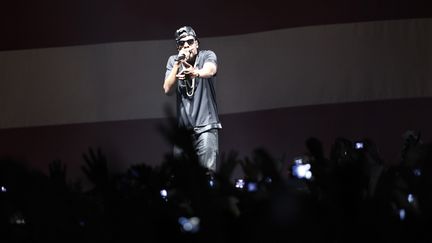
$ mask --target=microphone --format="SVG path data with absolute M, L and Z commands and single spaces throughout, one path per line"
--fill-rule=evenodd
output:
M 180 61 L 186 58 L 186 55 L 185 54 L 181 54 L 177 56 L 175 60 L 176 61 Z

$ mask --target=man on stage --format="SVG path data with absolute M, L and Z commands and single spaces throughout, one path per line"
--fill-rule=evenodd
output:
M 169 94 L 175 90 L 177 98 L 177 116 L 179 126 L 188 130 L 193 142 L 194 148 L 200 163 L 212 172 L 216 172 L 216 166 L 219 154 L 218 135 L 218 130 L 222 128 L 218 115 L 215 90 L 214 85 L 216 79 L 217 67 L 217 58 L 215 53 L 210 50 L 199 50 L 199 43 L 195 31 L 189 26 L 184 26 L 175 31 L 175 37 L 178 54 L 173 55 L 169 57 L 166 68 L 166 72 L 163 87 L 165 94 Z M 175 145 L 174 152 L 175 156 L 180 155 L 183 151 Z

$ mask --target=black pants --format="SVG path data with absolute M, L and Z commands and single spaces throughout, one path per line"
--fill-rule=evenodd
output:
M 190 135 L 192 136 L 193 145 L 198 158 L 201 165 L 214 172 L 216 171 L 216 167 L 219 154 L 218 133 L 218 129 L 210 129 L 210 130 L 197 134 Z M 180 156 L 183 152 L 181 148 L 174 146 L 174 156 Z

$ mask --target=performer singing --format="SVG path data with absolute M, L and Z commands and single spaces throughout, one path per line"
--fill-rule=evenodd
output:
M 175 37 L 178 54 L 170 56 L 167 63 L 165 78 L 163 87 L 165 94 L 170 94 L 175 88 L 177 99 L 177 117 L 179 126 L 187 129 L 192 137 L 194 148 L 196 152 L 200 163 L 211 171 L 216 171 L 216 166 L 219 154 L 218 135 L 218 130 L 222 128 L 218 114 L 214 84 L 216 80 L 217 66 L 217 58 L 215 53 L 210 50 L 199 50 L 199 41 L 194 30 L 189 26 L 184 26 L 175 31 Z M 179 147 L 174 146 L 174 155 L 177 156 L 183 152 Z

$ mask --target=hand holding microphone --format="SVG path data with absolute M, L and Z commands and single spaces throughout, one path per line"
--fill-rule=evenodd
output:
M 191 50 L 183 49 L 181 50 L 180 50 L 178 55 L 175 60 L 176 61 L 181 61 L 186 60 L 190 57 L 191 53 Z
M 186 55 L 182 53 L 183 54 L 178 54 L 178 55 L 175 60 L 176 61 L 181 61 L 185 59 L 186 59 Z

